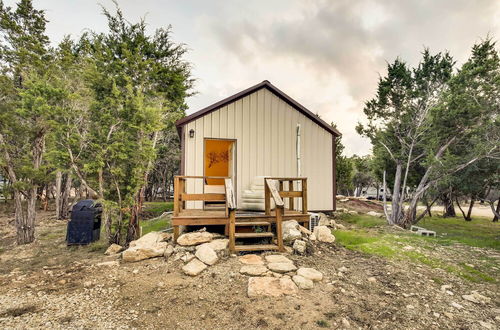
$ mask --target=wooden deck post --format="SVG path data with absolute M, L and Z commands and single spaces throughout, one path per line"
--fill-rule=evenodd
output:
M 232 253 L 236 252 L 235 251 L 235 217 L 236 211 L 233 209 L 232 208 L 229 212 L 229 248 Z
M 294 210 L 294 197 L 291 196 L 289 199 L 289 208 L 290 210 Z M 294 182 L 293 180 L 289 180 L 289 189 L 287 190 L 292 191 L 295 189 L 293 189 L 294 187 L 293 182 Z
M 276 228 L 278 251 L 283 252 L 284 250 L 283 239 L 282 222 L 283 218 L 282 216 L 283 208 L 281 207 L 276 207 L 275 211 L 276 215 Z
M 180 177 L 176 176 L 174 178 L 174 196 L 173 215 L 178 217 L 180 209 L 179 211 L 179 208 L 180 196 L 179 187 L 180 189 L 179 182 L 179 178 Z
M 266 215 L 270 215 L 271 207 L 271 194 L 268 186 L 266 182 L 264 182 L 265 194 L 265 213 Z M 265 178 L 264 180 L 266 180 Z
M 180 199 L 180 192 L 179 190 L 180 186 L 179 181 L 180 183 L 180 179 L 177 175 L 174 178 L 174 198 L 173 213 L 174 217 L 178 216 L 180 211 L 180 205 L 179 207 Z M 179 226 L 175 225 L 173 227 L 173 242 L 176 243 L 179 236 Z
M 303 178 L 305 179 L 302 179 L 302 212 L 303 214 L 307 214 L 308 213 L 307 198 L 307 178 Z

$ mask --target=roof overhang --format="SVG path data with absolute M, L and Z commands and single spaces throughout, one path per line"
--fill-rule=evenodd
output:
M 341 133 L 312 112 L 297 102 L 266 80 L 260 83 L 224 99 L 183 118 L 176 122 L 177 129 L 179 134 L 181 133 L 181 127 L 188 123 L 197 119 L 228 104 L 236 101 L 261 89 L 265 88 L 310 119 L 328 132 L 335 136 L 341 136 Z

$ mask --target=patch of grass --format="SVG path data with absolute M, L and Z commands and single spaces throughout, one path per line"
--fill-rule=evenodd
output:
M 173 202 L 145 202 L 142 210 L 149 218 L 153 218 L 158 217 L 165 212 L 172 211 L 173 209 Z
M 438 236 L 437 243 L 443 245 L 450 245 L 456 242 L 475 247 L 490 248 L 500 250 L 500 223 L 493 223 L 490 219 L 482 217 L 476 217 L 471 221 L 466 221 L 462 218 L 444 218 L 435 216 L 433 217 L 427 217 L 420 221 L 418 225 L 430 230 L 436 231 Z
M 378 233 L 374 231 L 370 231 L 363 229 L 357 229 L 359 230 L 339 231 L 334 232 L 338 242 L 347 248 L 353 250 L 390 259 L 408 260 L 414 263 L 424 264 L 429 267 L 442 269 L 449 273 L 459 276 L 471 282 L 496 282 L 495 278 L 476 268 L 463 264 L 452 264 L 453 260 L 443 260 L 425 255 L 423 253 L 412 250 L 404 250 L 401 243 L 411 244 L 415 246 L 431 248 L 437 239 L 417 236 L 413 234 L 406 234 L 398 235 Z
M 144 235 L 150 232 L 157 231 L 161 231 L 166 229 L 170 227 L 170 218 L 168 217 L 164 217 L 154 220 L 149 220 L 141 221 L 142 235 Z
M 88 245 L 88 251 L 91 252 L 100 252 L 104 253 L 109 245 L 105 240 L 99 240 Z
M 373 227 L 382 226 L 386 224 L 387 223 L 385 219 L 383 218 L 375 217 L 363 214 L 345 214 L 345 213 L 341 215 L 341 219 L 349 223 L 354 224 L 358 227 L 370 228 Z
M 323 320 L 319 320 L 315 322 L 318 327 L 324 328 L 326 328 L 330 327 L 329 323 L 327 321 Z

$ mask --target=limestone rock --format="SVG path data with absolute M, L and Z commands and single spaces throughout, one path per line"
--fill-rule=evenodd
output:
M 107 262 L 102 262 L 95 265 L 100 267 L 103 266 L 119 266 L 119 262 L 117 261 L 105 261 Z
M 343 225 L 339 223 L 336 223 L 335 225 L 335 229 L 340 230 L 346 230 L 346 227 Z
M 210 246 L 206 245 L 202 246 L 196 251 L 195 256 L 201 261 L 208 265 L 212 265 L 216 263 L 219 259 L 216 252 Z
M 319 226 L 330 226 L 331 222 L 327 215 L 326 215 L 323 213 L 319 213 L 320 217 L 320 219 L 318 223 Z
M 323 274 L 315 269 L 311 268 L 299 268 L 297 271 L 297 275 L 299 275 L 303 277 L 316 282 L 317 281 L 321 281 L 323 278 Z
M 297 270 L 297 268 L 293 263 L 285 262 L 271 262 L 273 263 L 269 263 L 267 266 L 271 271 L 279 273 L 285 273 Z
M 261 276 L 268 272 L 268 268 L 262 265 L 245 265 L 241 267 L 240 272 L 241 274 L 253 276 Z
M 299 224 L 298 228 L 301 233 L 306 235 L 310 235 L 313 233 L 310 230 L 300 225 Z
M 158 232 L 151 232 L 136 240 L 131 242 L 129 248 L 123 252 L 122 257 L 124 261 L 129 262 L 133 262 L 155 257 L 159 257 L 164 255 L 167 245 L 166 239 L 170 238 L 170 234 L 166 233 Z
M 298 288 L 306 290 L 314 288 L 313 287 L 313 281 L 304 277 L 299 275 L 296 275 L 292 277 L 293 282 L 298 286 Z
M 370 211 L 365 214 L 375 217 L 381 217 L 385 216 L 381 213 L 373 211 Z
M 265 256 L 265 258 L 268 263 L 291 263 L 293 264 L 292 260 L 291 260 L 286 257 L 282 255 L 269 255 Z
M 247 293 L 249 298 L 250 297 L 266 296 L 277 297 L 287 295 L 298 294 L 298 289 L 294 282 L 290 278 L 284 277 L 279 278 L 271 277 L 251 277 L 249 279 Z
M 317 240 L 323 242 L 332 243 L 335 241 L 335 237 L 331 232 L 331 231 L 328 227 L 324 226 L 318 226 L 314 228 L 314 235 L 316 236 Z
M 199 248 L 206 245 L 213 249 L 215 251 L 220 251 L 224 250 L 228 248 L 229 240 L 230 239 L 217 239 L 210 242 L 201 244 L 196 247 L 196 249 L 200 249 Z
M 485 304 L 490 302 L 491 300 L 491 298 L 484 296 L 480 294 L 476 291 L 472 291 L 470 295 L 463 295 L 462 298 L 468 301 L 478 304 Z
M 349 213 L 347 214 L 356 215 L 359 213 L 356 211 L 352 210 L 347 212 Z
M 293 249 L 299 254 L 304 254 L 306 250 L 307 245 L 305 241 L 299 240 L 295 240 L 294 244 L 293 245 Z
M 195 258 L 195 255 L 189 252 L 187 252 L 187 253 L 181 256 L 180 259 L 185 263 L 189 262 Z
M 295 220 L 290 220 L 286 221 L 283 221 L 282 225 L 283 235 L 283 240 L 286 241 L 292 241 L 294 240 L 302 237 L 302 235 L 299 229 L 299 225 L 297 221 Z
M 197 245 L 203 243 L 209 242 L 213 239 L 213 234 L 210 233 L 205 231 L 199 231 L 195 232 L 192 232 L 181 235 L 177 240 L 177 244 L 184 246 L 190 246 Z
M 264 265 L 264 262 L 261 256 L 253 254 L 248 254 L 246 255 L 240 256 L 238 260 L 242 263 L 248 265 Z
M 119 253 L 123 248 L 123 247 L 117 244 L 111 244 L 107 249 L 104 254 L 107 255 L 113 255 Z
M 206 264 L 195 258 L 195 259 L 192 260 L 187 264 L 182 267 L 183 272 L 187 275 L 193 276 L 197 276 L 199 274 L 208 267 Z
M 165 250 L 164 255 L 165 258 L 167 258 L 171 256 L 174 252 L 174 247 L 172 245 L 168 245 Z
M 163 232 L 149 232 L 149 233 L 141 237 L 137 240 L 131 241 L 129 245 L 129 247 L 135 247 L 136 245 L 149 246 L 154 245 L 155 243 L 167 241 L 171 236 L 171 234 Z
M 316 241 L 317 239 L 316 235 L 313 233 L 309 236 L 309 239 L 312 241 Z

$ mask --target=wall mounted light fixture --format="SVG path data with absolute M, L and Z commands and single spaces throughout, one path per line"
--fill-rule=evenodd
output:
M 189 132 L 189 137 L 192 138 L 194 137 L 195 133 L 194 129 L 191 129 Z

